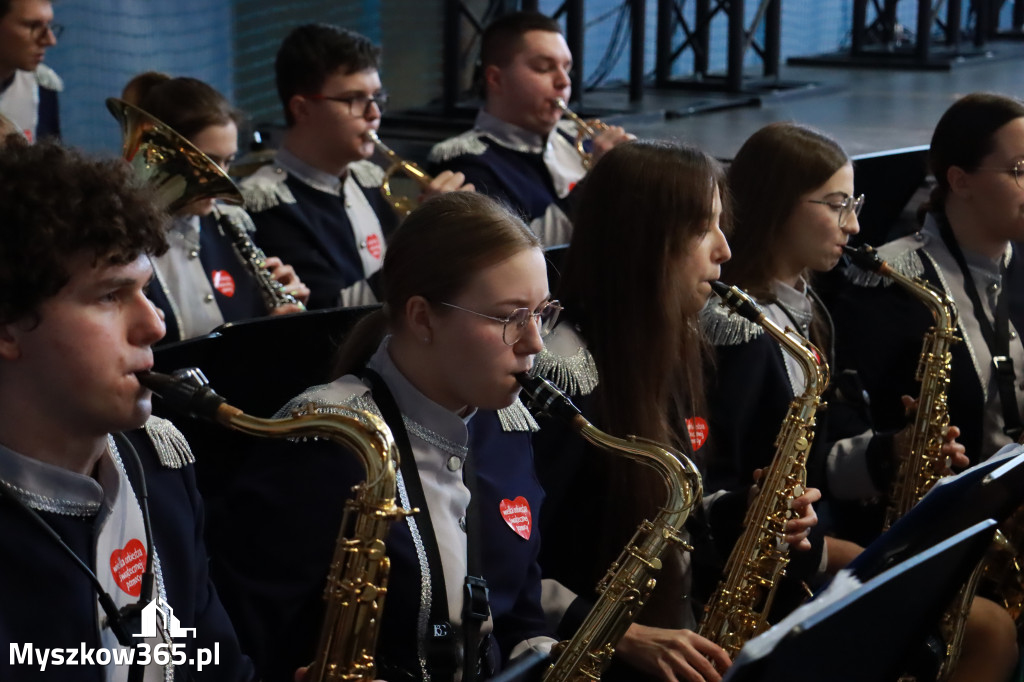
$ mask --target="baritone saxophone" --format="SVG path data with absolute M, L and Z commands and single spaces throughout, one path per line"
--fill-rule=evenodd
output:
M 558 658 L 543 675 L 543 682 L 593 682 L 599 679 L 610 662 L 616 645 L 634 620 L 655 586 L 657 573 L 662 567 L 662 556 L 672 545 L 688 549 L 680 533 L 692 509 L 701 502 L 703 492 L 700 474 L 693 462 L 681 453 L 672 451 L 654 442 L 632 436 L 622 439 L 602 432 L 587 421 L 567 397 L 556 386 L 541 378 L 521 374 L 516 377 L 524 388 L 528 408 L 536 415 L 547 415 L 567 421 L 588 443 L 639 462 L 656 470 L 666 483 L 668 497 L 653 521 L 644 521 L 597 587 L 598 600 L 571 640 L 557 644 L 551 653 Z
M 791 502 L 805 492 L 807 475 L 806 463 L 813 442 L 816 412 L 823 406 L 821 396 L 829 382 L 829 367 L 822 354 L 814 345 L 789 328 L 783 329 L 766 316 L 762 309 L 745 291 L 714 281 L 712 288 L 728 307 L 759 325 L 792 356 L 799 361 L 803 369 L 805 390 L 793 399 L 775 442 L 776 451 L 760 482 L 760 492 L 748 507 L 742 532 L 727 561 L 724 576 L 707 603 L 698 633 L 722 647 L 733 659 L 748 640 L 767 629 L 767 619 L 778 587 L 789 561 L 789 547 L 783 539 L 787 522 L 793 517 Z
M 191 416 L 213 421 L 234 430 L 261 437 L 297 439 L 322 438 L 330 440 L 356 453 L 367 471 L 366 481 L 356 487 L 352 498 L 348 500 L 324 593 L 326 608 L 315 659 L 306 678 L 310 682 L 374 680 L 376 671 L 375 651 L 390 568 L 384 542 L 392 522 L 414 512 L 401 509 L 395 504 L 398 464 L 398 449 L 386 424 L 373 414 L 340 406 L 305 405 L 284 419 L 265 419 L 251 416 L 230 405 L 206 385 L 206 379 L 197 368 L 177 371 L 174 376 L 150 372 L 137 374 L 140 383 L 164 399 L 174 409 Z

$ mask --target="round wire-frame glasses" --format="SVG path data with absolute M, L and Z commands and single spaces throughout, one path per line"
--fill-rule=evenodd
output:
M 850 215 L 859 215 L 863 206 L 866 196 L 862 194 L 856 197 L 850 196 L 845 196 L 841 201 L 833 200 L 808 200 L 809 203 L 819 204 L 828 206 L 838 212 L 838 226 L 841 228 L 846 226 Z
M 504 343 L 509 346 L 515 345 L 522 337 L 528 322 L 532 320 L 538 325 L 541 338 L 546 337 L 554 327 L 562 308 L 558 300 L 553 300 L 542 304 L 540 308 L 534 311 L 527 308 L 518 308 L 512 311 L 508 316 L 503 318 L 489 315 L 446 302 L 441 302 L 441 305 L 476 315 L 503 324 L 502 338 Z

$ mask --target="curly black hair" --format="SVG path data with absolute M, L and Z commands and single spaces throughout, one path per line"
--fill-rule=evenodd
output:
M 70 280 L 69 261 L 83 253 L 91 254 L 94 263 L 117 265 L 130 263 L 141 254 L 160 255 L 167 250 L 165 231 L 166 213 L 153 202 L 151 193 L 136 180 L 130 166 L 121 159 L 96 160 L 55 143 L 25 144 L 9 139 L 0 150 L 0 324 L 7 324 L 35 314 L 42 302 L 56 294 Z

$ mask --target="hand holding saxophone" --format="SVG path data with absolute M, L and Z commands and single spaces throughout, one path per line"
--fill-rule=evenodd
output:
M 808 551 L 812 546 L 808 538 L 811 529 L 817 524 L 818 520 L 813 504 L 819 502 L 822 496 L 821 491 L 816 488 L 806 488 L 802 493 L 791 501 L 790 506 L 793 516 L 786 524 L 783 539 L 790 548 L 797 551 Z M 755 483 L 751 487 L 748 502 L 748 507 L 760 492 L 760 482 L 764 469 L 755 469 L 754 474 Z
M 940 454 L 946 457 L 947 465 L 947 475 L 952 475 L 956 469 L 958 471 L 970 466 L 970 461 L 966 454 L 965 446 L 957 441 L 961 433 L 960 428 L 952 424 L 942 429 Z M 919 401 L 908 395 L 902 395 L 901 399 L 906 414 L 911 422 L 894 436 L 893 457 L 899 459 L 906 456 L 912 445 L 914 434 L 914 422 Z

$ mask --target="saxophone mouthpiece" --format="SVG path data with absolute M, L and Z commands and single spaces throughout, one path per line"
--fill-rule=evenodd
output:
M 720 297 L 725 305 L 738 314 L 751 321 L 757 323 L 764 315 L 763 310 L 751 296 L 737 287 L 728 285 L 720 281 L 712 281 L 710 284 L 714 293 Z
M 855 266 L 863 270 L 876 273 L 881 273 L 886 266 L 885 261 L 880 258 L 874 248 L 869 245 L 865 245 L 858 249 L 845 244 L 842 249 Z
M 526 403 L 527 407 L 535 416 L 548 415 L 569 420 L 581 416 L 581 412 L 561 390 L 550 382 L 540 377 L 532 376 L 525 372 L 516 375 L 516 379 L 522 387 L 527 398 Z
M 149 371 L 135 373 L 140 383 L 161 398 L 173 409 L 194 418 L 210 419 L 215 421 L 218 410 L 226 401 L 208 386 L 208 381 L 199 368 L 188 368 L 177 371 L 172 375 Z

